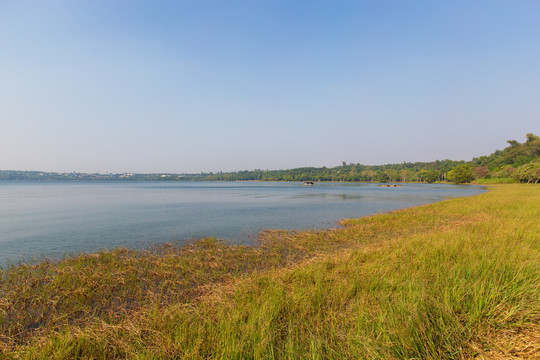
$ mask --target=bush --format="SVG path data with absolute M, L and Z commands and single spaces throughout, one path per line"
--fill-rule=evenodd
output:
M 472 169 L 470 165 L 466 164 L 458 166 L 457 166 L 448 173 L 448 180 L 452 182 L 457 184 L 466 183 L 470 183 L 474 178 Z

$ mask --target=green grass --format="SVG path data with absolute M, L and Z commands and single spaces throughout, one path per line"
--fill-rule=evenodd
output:
M 513 178 L 507 177 L 505 178 L 495 178 L 475 179 L 473 182 L 476 184 L 510 184 L 519 183 L 519 181 Z
M 272 231 L 261 234 L 259 247 L 249 247 L 229 244 L 215 239 L 204 239 L 185 247 L 166 245 L 143 251 L 121 249 L 7 269 L 0 274 L 0 355 L 9 358 L 36 359 L 173 359 L 449 359 L 504 355 L 533 358 L 540 354 L 540 345 L 519 346 L 540 336 L 540 187 L 532 185 L 501 185 L 484 194 L 358 219 L 344 220 L 342 228 L 307 232 Z

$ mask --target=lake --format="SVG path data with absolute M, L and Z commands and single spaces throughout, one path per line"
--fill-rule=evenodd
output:
M 257 232 L 266 229 L 319 229 L 338 226 L 336 222 L 344 218 L 358 217 L 435 202 L 446 198 L 476 195 L 486 190 L 482 187 L 469 185 L 407 184 L 397 188 L 383 188 L 375 184 L 317 183 L 313 186 L 304 186 L 300 183 L 274 182 L 58 182 L 0 181 L 0 266 L 4 267 L 10 262 L 26 261 L 43 257 L 60 257 L 68 253 L 95 252 L 101 249 L 119 247 L 140 248 L 156 243 L 188 240 L 209 236 L 225 238 L 249 244 Z

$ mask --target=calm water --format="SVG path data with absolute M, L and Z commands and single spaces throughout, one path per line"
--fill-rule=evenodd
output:
M 374 184 L 358 184 L 326 183 L 308 187 L 295 183 L 236 182 L 162 182 L 128 183 L 64 182 L 16 182 L 0 181 L 0 266 L 5 266 L 9 259 L 14 262 L 43 256 L 58 257 L 67 253 L 94 252 L 100 249 L 122 246 L 138 248 L 157 242 L 182 241 L 207 236 L 226 238 L 249 243 L 252 235 L 263 229 L 303 229 L 335 227 L 338 220 L 349 217 L 357 217 L 439 201 L 443 198 L 475 195 L 485 190 L 481 187 L 448 185 L 405 185 L 400 188 L 382 188 Z

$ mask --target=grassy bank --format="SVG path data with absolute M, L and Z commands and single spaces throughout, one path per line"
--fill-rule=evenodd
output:
M 519 181 L 513 178 L 507 177 L 505 178 L 492 178 L 476 179 L 472 182 L 475 184 L 489 185 L 498 184 L 514 184 L 519 183 Z
M 359 359 L 364 358 L 387 359 L 417 358 L 428 359 L 535 357 L 540 355 L 540 187 L 532 185 L 501 185 L 484 194 L 469 198 L 454 199 L 430 205 L 343 222 L 344 228 L 309 232 L 272 231 L 262 234 L 259 247 L 232 245 L 213 239 L 205 239 L 185 247 L 166 245 L 143 251 L 121 249 L 57 261 L 17 267 L 3 271 L 0 276 L 0 357 L 38 359 L 109 358 L 146 359 L 192 358 L 249 359 Z

